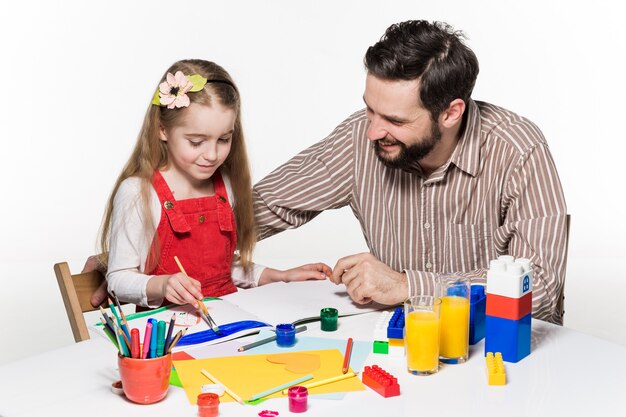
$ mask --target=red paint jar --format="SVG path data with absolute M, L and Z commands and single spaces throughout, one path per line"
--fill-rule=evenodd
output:
M 219 395 L 212 393 L 203 393 L 198 395 L 197 399 L 198 411 L 198 417 L 217 417 L 219 410 Z

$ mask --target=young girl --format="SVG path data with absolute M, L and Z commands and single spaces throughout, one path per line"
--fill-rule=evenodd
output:
M 120 300 L 146 307 L 154 307 L 167 303 L 199 305 L 197 301 L 205 296 L 222 296 L 236 291 L 236 286 L 249 287 L 280 280 L 324 279 L 331 269 L 322 263 L 281 271 L 255 266 L 251 261 L 251 254 L 256 241 L 250 175 L 241 122 L 239 92 L 228 73 L 218 65 L 204 60 L 183 60 L 172 65 L 161 80 L 148 109 L 133 152 L 116 182 L 105 213 L 101 237 L 102 253 L 108 253 L 108 292 L 114 291 Z M 187 274 L 181 273 L 174 256 L 179 259 Z M 237 260 L 233 268 L 234 253 Z

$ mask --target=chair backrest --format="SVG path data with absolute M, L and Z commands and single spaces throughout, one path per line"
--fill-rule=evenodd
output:
M 566 243 L 564 265 L 564 272 L 563 270 L 564 276 L 563 283 L 560 294 L 557 300 L 557 312 L 561 318 L 561 325 L 562 323 L 565 311 L 564 310 L 564 300 L 565 298 L 564 293 L 565 281 L 567 266 L 568 249 L 569 245 L 570 229 L 570 223 L 571 215 L 567 213 L 566 218 Z
M 86 323 L 84 318 L 83 313 L 97 309 L 99 307 L 92 307 L 90 300 L 91 296 L 100 285 L 105 278 L 99 271 L 95 271 L 72 275 L 66 262 L 54 264 L 54 269 L 62 296 L 73 334 L 76 342 L 86 340 L 90 338 Z

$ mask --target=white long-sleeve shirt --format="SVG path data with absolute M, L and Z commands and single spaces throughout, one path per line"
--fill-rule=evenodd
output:
M 114 291 L 118 298 L 123 301 L 149 307 L 155 307 L 161 304 L 163 300 L 155 300 L 149 305 L 146 293 L 147 282 L 153 275 L 146 275 L 145 264 L 154 236 L 155 231 L 147 231 L 144 226 L 141 204 L 140 190 L 141 180 L 137 177 L 131 177 L 122 182 L 114 198 L 109 246 L 108 271 L 106 276 L 109 292 Z M 246 288 L 257 286 L 264 266 L 254 264 L 247 274 L 241 265 L 234 262 L 231 273 L 233 282 L 237 287 Z M 150 199 L 150 209 L 153 225 L 158 226 L 161 216 L 161 205 L 156 191 L 152 187 Z M 231 206 L 234 202 L 234 197 L 228 176 L 222 173 Z

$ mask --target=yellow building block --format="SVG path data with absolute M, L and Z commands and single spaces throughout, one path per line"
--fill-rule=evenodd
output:
M 488 385 L 506 385 L 506 376 L 501 352 L 496 352 L 495 355 L 491 352 L 487 352 L 486 358 L 486 362 L 488 378 Z
M 393 346 L 404 347 L 404 340 L 402 339 L 389 338 L 388 340 L 389 346 Z

